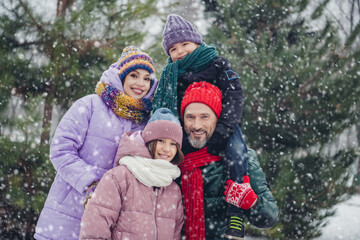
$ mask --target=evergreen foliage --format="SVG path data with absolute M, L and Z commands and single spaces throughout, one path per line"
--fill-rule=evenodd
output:
M 353 186 L 349 186 L 349 166 L 358 158 L 353 149 L 340 149 L 334 142 L 344 130 L 359 122 L 359 114 L 356 107 L 360 90 L 359 74 L 360 70 L 359 48 L 355 46 L 359 36 L 358 24 L 343 45 L 339 39 L 336 27 L 329 21 L 322 27 L 318 27 L 316 31 L 309 29 L 305 24 L 306 19 L 299 17 L 301 12 L 307 7 L 309 1 L 280 1 L 276 0 L 264 1 L 239 1 L 213 0 L 204 2 L 209 5 L 207 16 L 215 20 L 205 40 L 216 45 L 221 54 L 230 60 L 242 79 L 245 98 L 243 120 L 243 129 L 248 145 L 257 150 L 273 192 L 281 209 L 281 219 L 276 227 L 265 232 L 268 237 L 280 239 L 311 239 L 320 235 L 319 226 L 323 225 L 326 217 L 332 214 L 331 207 L 347 198 L 353 191 Z M 329 1 L 323 1 L 310 17 L 314 19 L 322 15 L 323 9 Z
M 1 191 L 0 200 L 0 209 L 1 213 L 0 228 L 2 239 L 32 239 L 38 215 L 42 208 L 54 176 L 54 171 L 49 158 L 49 146 L 40 144 L 39 138 L 41 128 L 39 128 L 38 123 L 41 119 L 42 115 L 36 106 L 41 103 L 41 97 L 33 97 L 23 103 L 23 112 L 17 114 L 17 118 L 6 119 L 5 123 L 12 123 L 12 127 L 6 124 L 7 130 L 7 134 L 0 137 L 0 145 L 1 149 L 0 156 L 0 187 Z
M 241 77 L 245 95 L 243 129 L 248 145 L 258 151 L 260 160 L 281 211 L 281 218 L 277 226 L 267 231 L 259 231 L 247 226 L 254 234 L 262 234 L 273 239 L 310 239 L 320 235 L 319 228 L 327 217 L 333 214 L 330 207 L 352 195 L 353 188 L 348 168 L 357 156 L 353 149 L 338 147 L 335 140 L 346 129 L 359 123 L 360 61 L 359 39 L 360 23 L 356 24 L 344 43 L 339 40 L 338 31 L 330 21 L 324 26 L 315 30 L 306 27 L 305 21 L 313 21 L 322 16 L 328 0 L 321 1 L 308 20 L 298 15 L 305 10 L 310 1 L 306 0 L 231 1 L 227 0 L 204 0 L 206 14 L 213 23 L 205 40 L 207 44 L 215 44 L 220 54 L 229 59 Z M 53 14 L 44 14 L 34 5 L 36 1 L 20 0 L 5 0 L 0 3 L 0 125 L 0 235 L 2 239 L 32 239 L 37 218 L 42 208 L 55 173 L 49 158 L 50 127 L 54 119 L 52 109 L 55 104 L 65 110 L 77 99 L 93 92 L 102 71 L 118 58 L 125 45 L 141 46 L 147 34 L 148 17 L 159 15 L 155 0 L 85 0 L 57 0 L 58 5 Z M 158 75 L 167 58 L 163 52 L 160 32 L 148 51 L 157 65 Z M 21 102 L 20 107 L 13 104 L 14 98 Z M 166 13 L 162 19 L 166 22 Z

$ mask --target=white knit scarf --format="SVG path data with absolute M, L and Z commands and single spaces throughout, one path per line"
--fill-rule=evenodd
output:
M 125 156 L 119 160 L 119 164 L 125 165 L 140 182 L 149 187 L 163 187 L 167 186 L 171 184 L 173 180 L 180 176 L 180 169 L 175 165 L 165 160 L 159 159 L 153 159 L 145 158 L 137 156 Z

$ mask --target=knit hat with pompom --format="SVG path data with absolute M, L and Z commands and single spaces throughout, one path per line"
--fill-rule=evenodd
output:
M 153 80 L 155 77 L 155 70 L 154 65 L 152 60 L 148 54 L 135 47 L 131 46 L 130 46 L 123 48 L 123 52 L 121 56 L 117 62 L 112 65 L 114 67 L 118 69 L 118 74 L 122 82 L 128 73 L 137 69 L 143 69 L 149 72 Z

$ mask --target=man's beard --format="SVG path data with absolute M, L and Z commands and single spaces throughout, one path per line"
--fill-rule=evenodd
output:
M 192 147 L 199 149 L 201 149 L 206 145 L 207 141 L 207 139 L 200 141 L 202 140 L 194 139 L 190 136 L 188 136 L 189 143 L 190 143 Z
M 199 129 L 205 132 L 206 134 L 206 136 L 204 140 L 199 140 L 201 139 L 194 137 L 196 138 L 192 138 L 191 135 L 191 131 L 193 130 L 187 131 L 186 131 L 188 135 L 188 140 L 192 147 L 199 149 L 201 149 L 205 146 L 207 142 L 210 138 L 212 136 L 209 136 L 208 132 L 202 129 Z

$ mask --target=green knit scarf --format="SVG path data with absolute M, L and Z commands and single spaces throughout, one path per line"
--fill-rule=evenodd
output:
M 177 100 L 177 83 L 178 77 L 188 72 L 196 73 L 202 71 L 208 67 L 218 55 L 215 45 L 207 45 L 203 43 L 191 53 L 181 60 L 177 60 L 176 62 L 172 62 L 170 56 L 167 61 L 167 65 L 163 68 L 160 79 L 159 84 L 156 91 L 153 102 L 153 111 L 159 108 L 164 107 L 168 108 L 178 117 Z

